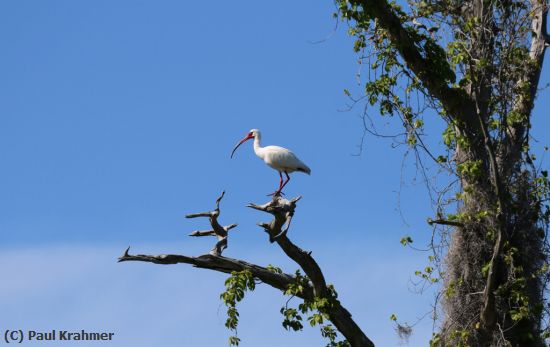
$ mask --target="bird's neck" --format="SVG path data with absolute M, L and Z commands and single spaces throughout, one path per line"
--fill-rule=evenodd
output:
M 255 154 L 259 157 L 263 159 L 263 149 L 261 146 L 261 137 L 258 135 L 257 134 L 254 138 L 253 146 Z

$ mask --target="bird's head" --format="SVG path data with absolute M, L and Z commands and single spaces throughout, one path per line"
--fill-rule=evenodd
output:
M 254 138 L 260 136 L 260 131 L 257 129 L 251 129 L 248 134 L 249 135 L 253 137 L 251 138 Z
M 250 139 L 259 138 L 261 135 L 259 130 L 257 129 L 251 129 L 247 134 L 234 148 L 231 154 L 231 159 L 239 146 L 245 142 Z

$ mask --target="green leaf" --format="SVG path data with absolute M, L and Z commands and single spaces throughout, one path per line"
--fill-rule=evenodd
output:
M 408 244 L 413 243 L 413 241 L 411 237 L 410 236 L 406 236 L 401 238 L 400 242 L 403 246 L 407 246 Z
M 236 336 L 230 336 L 229 339 L 229 345 L 232 346 L 238 346 L 240 342 L 240 338 L 239 338 Z

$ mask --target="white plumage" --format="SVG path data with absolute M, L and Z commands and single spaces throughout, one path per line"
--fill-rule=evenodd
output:
M 285 148 L 277 146 L 271 146 L 261 147 L 261 132 L 257 129 L 253 129 L 234 147 L 231 157 L 239 146 L 246 141 L 250 139 L 254 139 L 253 145 L 255 154 L 265 162 L 269 166 L 279 172 L 280 180 L 279 188 L 271 195 L 280 195 L 283 188 L 289 181 L 291 177 L 287 174 L 297 171 L 303 172 L 309 175 L 311 172 L 310 168 L 300 160 L 298 158 L 293 152 Z M 282 172 L 285 173 L 287 180 L 283 182 Z

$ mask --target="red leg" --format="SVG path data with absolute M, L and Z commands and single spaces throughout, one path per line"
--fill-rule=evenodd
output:
M 282 173 L 280 172 L 279 171 L 280 178 L 280 182 L 279 187 L 275 192 L 268 195 L 269 196 L 276 196 L 280 194 L 283 187 L 284 186 L 283 181 Z
M 285 170 L 285 174 L 287 179 L 282 186 L 281 186 L 279 191 L 283 191 L 282 190 L 290 180 L 290 177 L 286 171 Z

